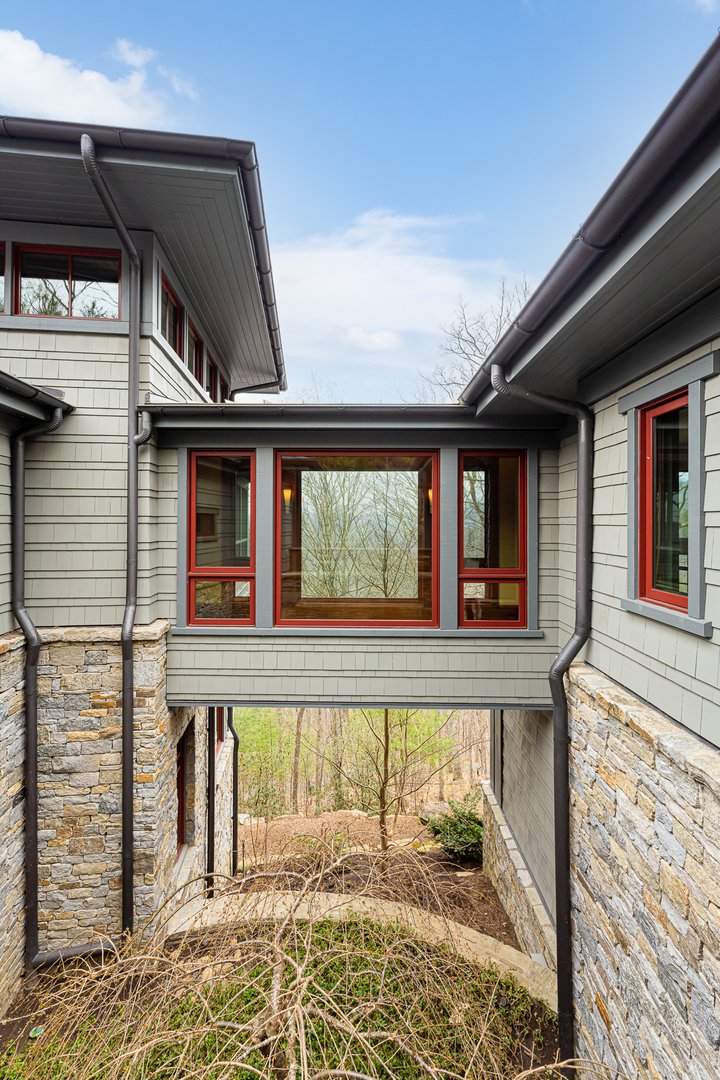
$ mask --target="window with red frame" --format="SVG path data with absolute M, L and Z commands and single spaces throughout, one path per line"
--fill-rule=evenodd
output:
M 206 377 L 205 388 L 212 402 L 219 402 L 219 372 L 216 363 L 208 353 L 206 368 Z
M 688 503 L 689 480 L 688 417 L 688 394 L 685 390 L 672 396 L 650 404 L 639 410 L 639 570 L 638 593 L 640 598 L 660 605 L 688 611 Z
M 161 307 L 160 328 L 161 334 L 179 356 L 183 358 L 184 318 L 184 310 L 178 299 L 164 275 L 161 281 Z
M 229 387 L 227 381 L 220 375 L 220 397 L 219 399 L 221 403 L 227 401 L 229 396 Z
M 21 245 L 13 248 L 15 288 L 14 314 L 45 317 L 86 318 L 117 320 L 120 316 L 120 291 L 121 259 L 120 252 Z
M 0 314 L 3 314 L 5 310 L 5 245 L 0 242 Z
M 318 451 L 279 453 L 276 458 L 276 622 L 280 624 L 329 625 L 437 625 L 437 521 L 433 511 L 433 491 L 437 492 L 437 454 L 429 452 L 359 452 Z
M 176 749 L 176 785 L 177 807 L 177 851 L 178 857 L 187 843 L 187 824 L 188 810 L 187 787 L 188 747 L 188 728 L 179 739 Z
M 527 615 L 526 454 L 519 451 L 474 451 L 461 454 L 460 479 L 459 626 L 464 627 L 525 627 Z
M 216 750 L 219 751 L 224 741 L 226 728 L 225 711 L 225 707 L 218 707 L 214 709 L 215 715 L 216 743 Z
M 188 347 L 187 366 L 197 381 L 204 386 L 204 344 L 202 339 L 191 322 L 188 320 Z
M 222 625 L 251 624 L 254 620 L 254 455 L 249 452 L 225 452 L 213 450 L 192 452 L 190 460 L 190 514 L 188 604 L 189 622 L 193 624 Z

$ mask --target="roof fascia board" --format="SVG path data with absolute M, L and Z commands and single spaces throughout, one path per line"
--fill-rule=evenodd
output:
M 506 378 L 511 381 L 521 375 L 554 338 L 573 321 L 599 292 L 613 280 L 625 267 L 683 207 L 720 169 L 720 147 L 702 162 L 692 174 L 655 212 L 607 261 L 600 265 L 596 273 L 570 304 L 541 331 L 523 354 L 512 363 Z M 487 389 L 482 388 L 476 406 L 478 413 L 485 410 L 499 395 L 489 385 L 489 375 Z

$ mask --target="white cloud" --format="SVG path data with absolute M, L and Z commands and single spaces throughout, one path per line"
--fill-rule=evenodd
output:
M 493 302 L 502 276 L 513 278 L 502 261 L 453 258 L 447 251 L 450 231 L 465 222 L 455 218 L 404 216 L 378 208 L 361 214 L 342 230 L 272 247 L 280 320 L 291 388 L 300 397 L 311 377 L 333 380 L 343 400 L 397 400 L 402 386 L 407 396 L 419 369 L 429 370 L 440 360 L 439 347 L 443 339 L 442 327 L 451 321 L 461 295 L 471 310 L 480 310 Z
M 0 110 L 6 113 L 56 119 L 134 126 L 167 126 L 172 123 L 171 112 L 172 96 L 153 82 L 150 66 L 157 55 L 153 49 L 138 45 L 122 38 L 114 42 L 113 55 L 132 70 L 116 79 L 92 68 L 82 68 L 73 60 L 44 51 L 37 42 L 14 30 L 0 29 Z M 169 80 L 174 93 L 189 96 L 186 83 L 180 90 L 181 79 L 176 84 Z
M 138 68 L 143 68 L 156 58 L 157 54 L 156 50 L 137 45 L 124 38 L 120 38 L 116 40 L 113 50 L 114 57 L 131 67 Z
M 197 100 L 199 95 L 194 83 L 163 66 L 158 66 L 158 73 L 168 80 L 172 88 L 177 95 L 187 97 L 193 100 Z

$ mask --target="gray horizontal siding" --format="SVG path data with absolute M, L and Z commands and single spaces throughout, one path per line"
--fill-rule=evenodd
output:
M 542 705 L 548 702 L 547 671 L 555 650 L 545 641 L 524 640 L 509 647 L 505 641 L 416 639 L 336 637 L 332 638 L 257 636 L 184 635 L 179 631 L 168 640 L 168 703 L 228 704 L 279 703 L 312 703 L 452 705 L 481 708 L 495 704 Z
M 555 917 L 553 761 L 553 733 L 552 714 L 548 712 L 517 710 L 505 710 L 503 714 L 502 749 L 503 774 L 502 787 L 502 808 L 540 893 L 551 915 Z

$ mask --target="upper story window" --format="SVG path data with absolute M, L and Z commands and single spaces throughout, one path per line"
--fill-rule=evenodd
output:
M 15 288 L 14 314 L 47 317 L 120 319 L 120 290 L 121 258 L 119 252 L 34 246 L 18 246 L 14 248 Z
M 201 337 L 190 320 L 188 320 L 188 347 L 187 366 L 197 381 L 202 385 L 204 384 L 204 344 Z
M 205 388 L 211 400 L 216 403 L 219 401 L 219 372 L 216 363 L 208 354 L 206 366 L 206 377 Z
M 196 451 L 190 457 L 190 514 L 188 606 L 190 623 L 215 625 L 232 624 L 251 624 L 254 620 L 254 541 L 253 524 L 254 456 L 248 452 Z
M 482 625 L 486 627 L 525 626 L 527 617 L 526 460 L 524 452 L 506 451 L 465 452 L 461 456 L 459 595 L 459 626 L 464 627 Z
M 184 320 L 184 310 L 178 299 L 164 275 L 161 280 L 161 313 L 160 330 L 162 335 L 181 359 L 183 354 Z
M 219 399 L 221 403 L 227 401 L 229 397 L 229 387 L 227 382 L 221 374 L 220 379 L 220 392 Z
M 4 313 L 5 291 L 5 245 L 0 243 L 0 314 Z
M 665 399 L 654 402 L 639 410 L 639 442 L 640 464 L 638 477 L 639 541 L 638 550 L 638 594 L 640 598 L 684 611 L 688 609 L 689 468 L 688 423 L 688 394 L 685 390 Z
M 437 455 L 433 453 L 319 452 L 277 453 L 276 491 L 276 624 L 296 623 L 320 625 L 437 625 L 437 523 L 433 511 L 433 491 L 437 489 Z

